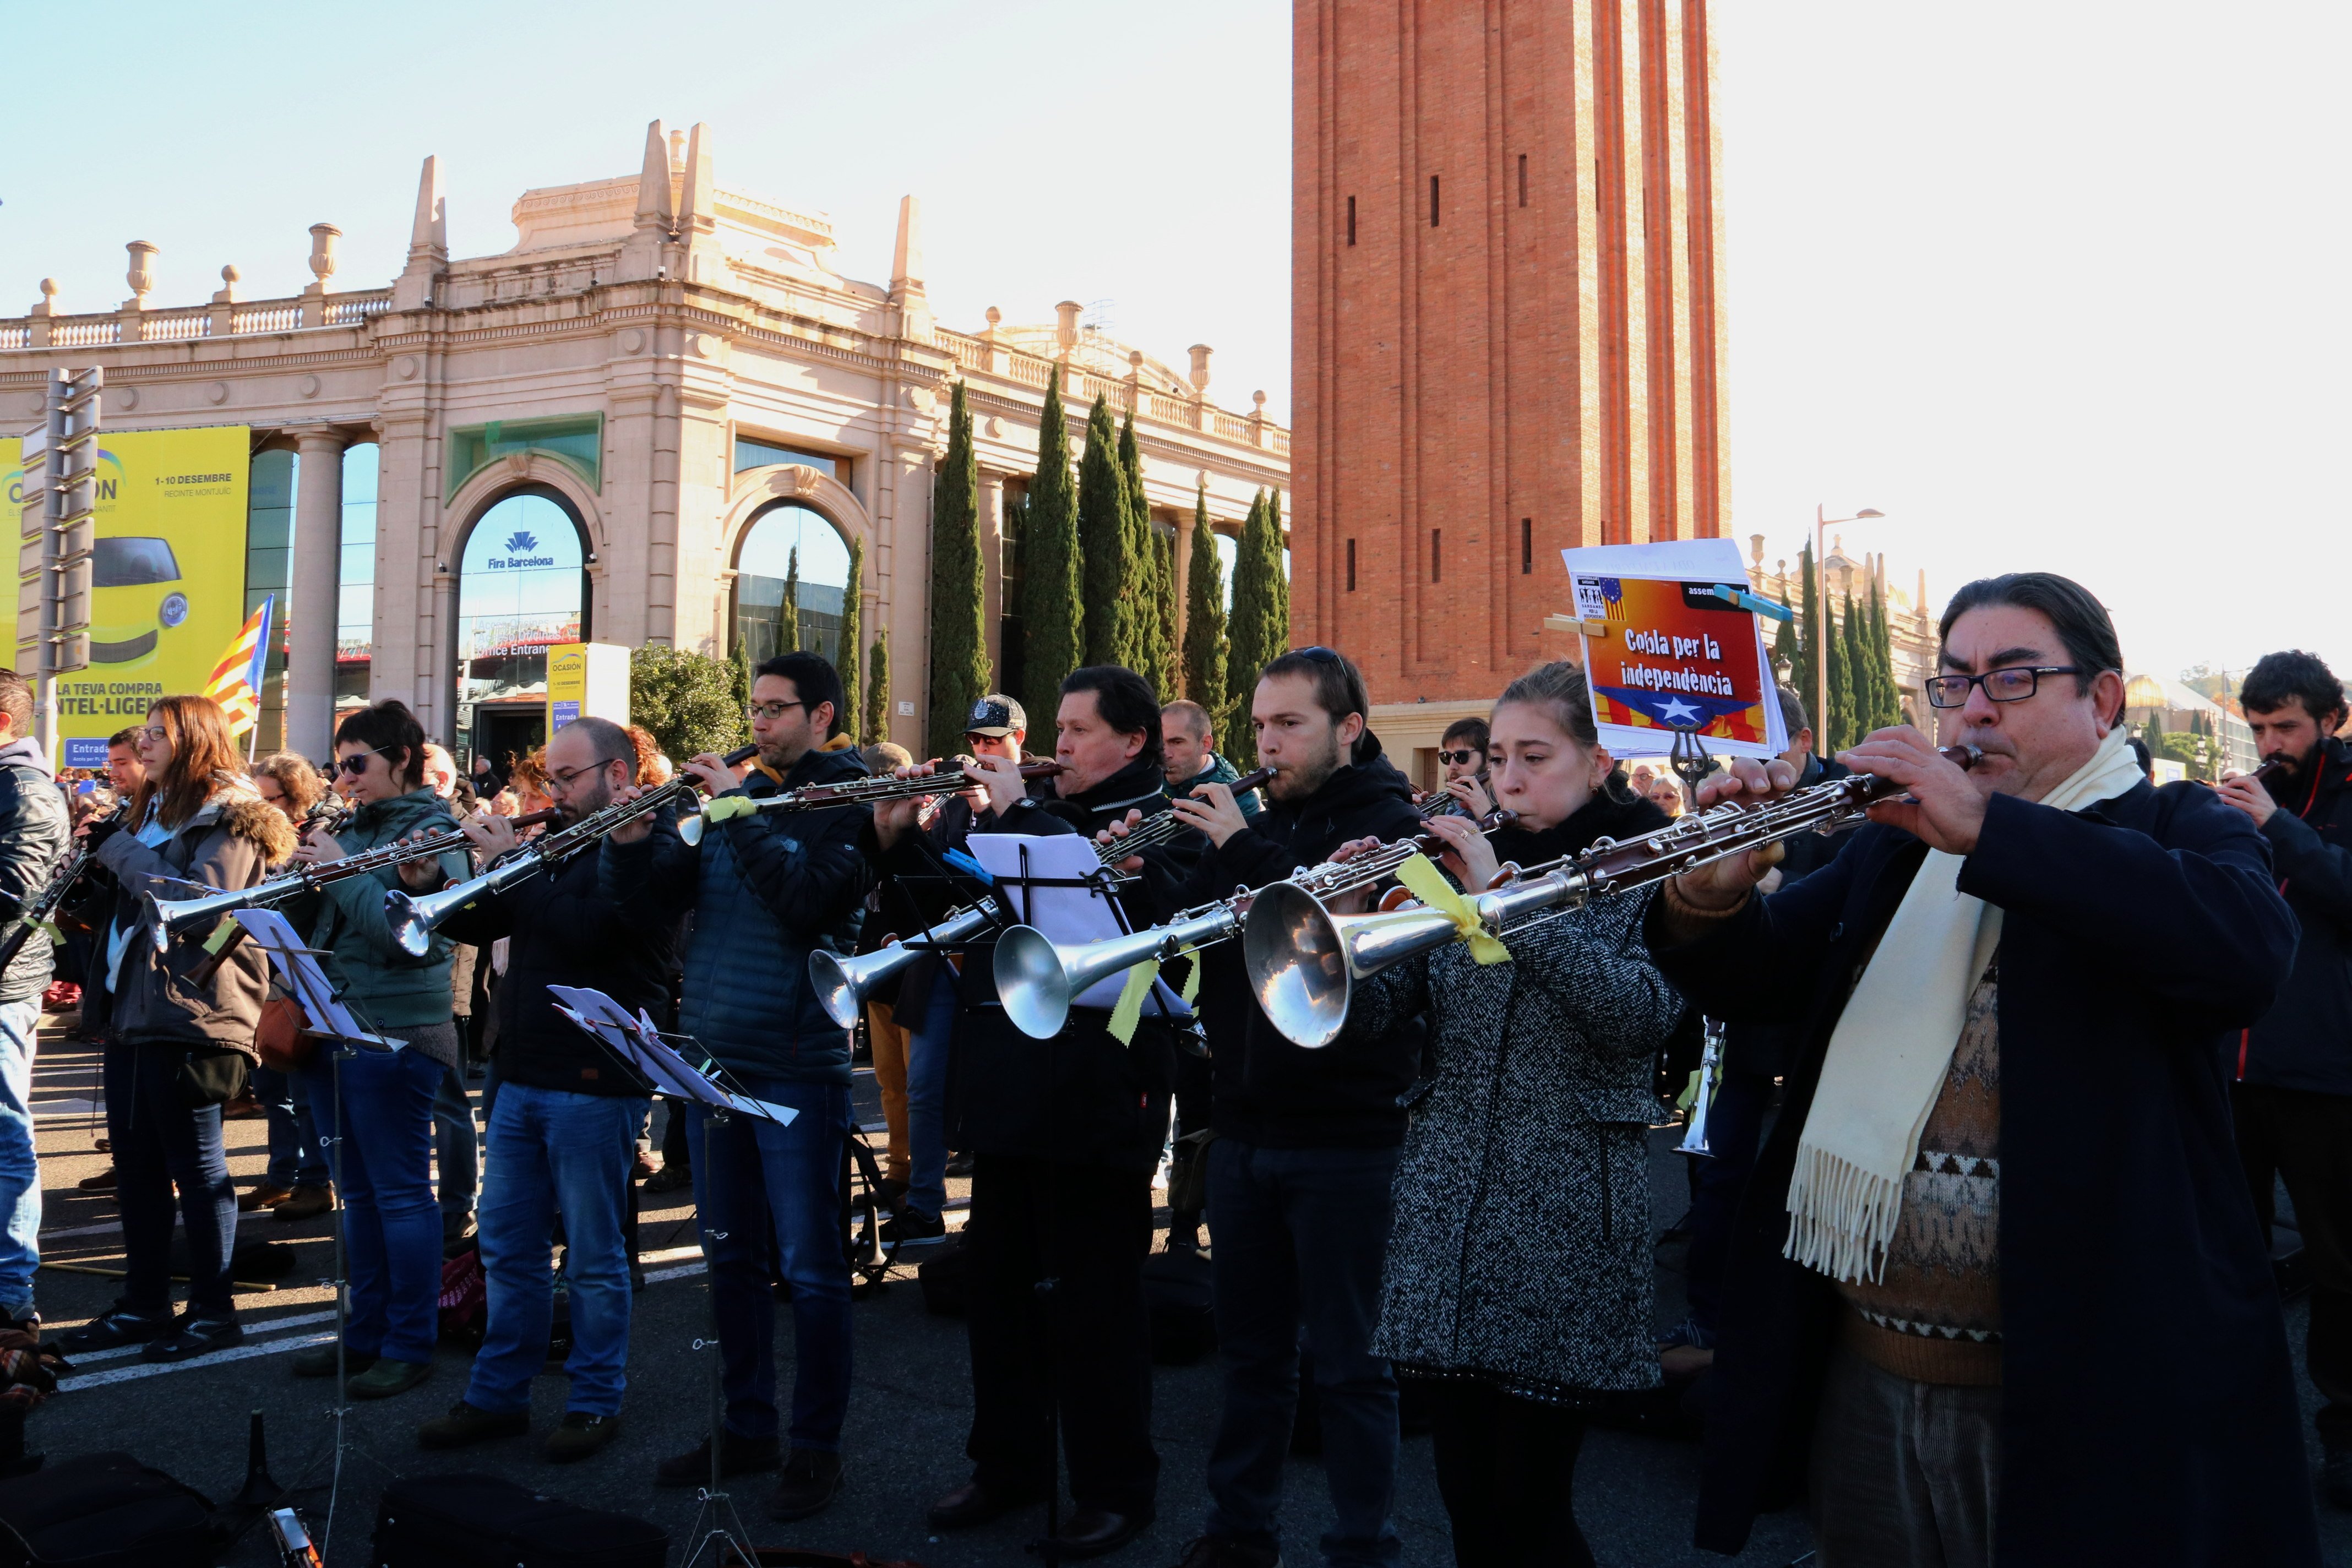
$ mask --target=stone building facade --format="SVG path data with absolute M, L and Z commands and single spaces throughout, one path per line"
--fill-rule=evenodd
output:
M 1573 639 L 1543 625 L 1565 605 L 1560 548 L 1719 535 L 1728 528 L 1713 43 L 1706 0 L 1564 0 L 1543 5 L 1399 7 L 1369 0 L 1297 0 L 1294 6 L 1294 641 L 1339 646 L 1365 665 L 1384 739 L 1425 751 L 1456 712 L 1480 712 L 1507 681 L 1538 660 L 1573 653 Z
M 532 649 L 569 637 L 727 653 L 774 601 L 785 553 L 762 542 L 763 524 L 786 517 L 803 562 L 803 612 L 824 620 L 822 566 L 863 545 L 863 626 L 887 628 L 894 677 L 893 739 L 919 748 L 924 736 L 930 498 L 953 380 L 967 383 L 982 467 L 992 655 L 1019 628 L 1004 613 L 1019 552 L 1002 525 L 1034 469 L 1044 388 L 1059 377 L 1075 445 L 1096 399 L 1135 413 L 1153 518 L 1180 535 L 1175 560 L 1186 564 L 1198 486 L 1219 529 L 1236 530 L 1257 489 L 1286 487 L 1288 434 L 1255 412 L 1237 415 L 1208 402 L 1210 349 L 1197 344 L 1181 372 L 1086 326 L 1069 301 L 1050 325 L 954 331 L 936 322 L 927 297 L 916 199 L 902 201 L 890 279 L 877 285 L 841 275 L 829 220 L 719 185 L 708 126 L 667 134 L 655 122 L 635 175 L 526 192 L 513 205 L 517 244 L 500 255 L 450 258 L 436 160 L 425 159 L 404 268 L 387 289 L 341 291 L 333 226 L 311 229 L 313 285 L 295 300 L 241 300 L 233 267 L 208 305 L 154 307 L 155 247 L 131 245 L 131 298 L 114 311 L 65 314 L 50 283 L 29 315 L 0 321 L 0 421 L 33 424 L 51 367 L 101 364 L 107 429 L 247 425 L 255 446 L 257 519 L 273 498 L 289 521 L 284 740 L 314 756 L 327 752 L 341 670 L 342 701 L 400 697 L 446 741 L 513 743 L 530 730 Z M 372 503 L 373 537 L 352 524 L 354 487 Z

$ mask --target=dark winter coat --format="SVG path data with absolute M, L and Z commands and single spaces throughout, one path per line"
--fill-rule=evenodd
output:
M 2074 814 L 1995 795 L 1958 889 L 2004 909 L 1999 997 L 2001 1083 L 2000 1267 L 2002 1326 L 2001 1496 L 1995 1560 L 2005 1568 L 2082 1563 L 2315 1565 L 2320 1558 L 2282 1312 L 2233 1143 L 2224 1058 L 2242 1027 L 2271 1006 L 2294 959 L 2294 921 L 2274 889 L 2267 846 L 2248 819 L 2197 785 L 2142 785 Z M 1786 1191 L 1830 1037 L 1853 983 L 1927 853 L 1909 834 L 1874 825 L 1859 829 L 1829 867 L 1741 910 L 1694 943 L 1664 947 L 1654 902 L 1649 935 L 1664 973 L 1712 1016 L 1799 1022 L 1803 1044 L 1730 1245 L 1723 1331 L 1713 1371 L 1697 1543 L 1737 1552 L 1756 1513 L 1799 1495 L 1840 1297 L 1829 1279 L 1784 1258 Z
M 112 993 L 109 1026 L 112 1037 L 128 1042 L 236 1050 L 257 1063 L 253 1035 L 269 984 L 268 959 L 251 942 L 239 942 L 202 984 L 195 977 L 212 963 L 203 945 L 217 926 L 186 931 L 159 956 L 144 931 L 142 898 L 152 891 L 163 900 L 192 897 L 187 882 L 219 890 L 241 889 L 263 880 L 268 868 L 288 858 L 296 844 L 295 827 L 278 808 L 264 802 L 247 780 L 226 778 L 206 804 L 159 847 L 142 844 L 128 828 L 113 832 L 99 846 L 94 857 L 119 883 L 113 919 L 131 933 Z M 98 959 L 103 963 L 109 934 L 100 931 Z
M 331 882 L 289 914 L 299 930 L 307 922 L 310 946 L 333 956 L 322 962 L 329 977 L 358 1014 L 385 1030 L 449 1022 L 453 1015 L 450 976 L 451 942 L 436 931 L 424 957 L 414 957 L 396 945 L 386 916 L 385 894 L 401 885 L 399 869 L 387 867 L 373 874 L 346 877 Z M 425 831 L 444 830 L 455 825 L 447 805 L 429 786 L 359 807 L 334 838 L 348 856 Z M 451 851 L 438 858 L 442 876 L 458 881 L 473 874 L 467 855 Z
M 70 825 L 65 796 L 56 785 L 46 753 L 38 742 L 26 737 L 0 748 L 0 942 L 14 934 L 26 906 L 41 893 L 70 847 Z M 54 947 L 45 933 L 32 932 L 0 979 L 0 1002 L 16 1002 L 39 994 L 50 984 Z
M 1436 1072 L 1414 1108 L 1393 1188 L 1396 1215 L 1384 1273 L 1376 1352 L 1409 1369 L 1484 1378 L 1522 1396 L 1580 1404 L 1586 1392 L 1654 1387 L 1660 1377 L 1654 1330 L 1647 1131 L 1664 1115 L 1652 1089 L 1654 1056 L 1685 1005 L 1651 961 L 1638 934 L 1644 899 L 1628 896 L 1502 931 L 1511 961 L 1481 967 L 1458 942 L 1359 982 L 1350 1006 L 1348 1032 L 1379 1030 L 1418 1012 L 1428 1016 Z M 1553 854 L 1637 831 L 1654 805 L 1601 798 L 1577 814 Z
M 1785 1075 L 1798 1043 L 1794 1026 L 1744 1021 L 1727 1027 L 1723 1047 L 1723 1071 L 1769 1079 Z M 1787 886 L 1829 864 L 1853 835 L 1851 828 L 1833 834 L 1803 833 L 1783 841 L 1780 887 Z M 1850 770 L 1839 763 L 1808 753 L 1807 764 L 1795 787 L 1803 788 L 1849 775 Z
M 553 873 L 532 876 L 447 918 L 440 933 L 488 953 L 491 942 L 508 939 L 508 966 L 496 989 L 498 1075 L 500 1079 L 575 1093 L 629 1097 L 645 1092 L 642 1086 L 624 1072 L 608 1050 L 556 1011 L 550 984 L 597 989 L 634 1014 L 642 1010 L 666 1022 L 681 923 L 675 915 L 656 916 L 646 904 L 623 904 L 602 892 L 598 854 L 585 851 L 562 863 Z M 652 839 L 677 839 L 676 821 L 665 812 L 654 818 Z
M 1140 1022 L 1130 1044 L 1122 1046 L 1107 1032 L 1108 1010 L 1073 1007 L 1063 1031 L 1052 1040 L 1034 1040 L 1011 1026 L 995 996 L 993 938 L 969 946 L 957 982 L 963 1003 L 950 1066 L 949 1143 L 961 1150 L 1135 1172 L 1153 1169 L 1165 1137 L 1176 1050 L 1174 1028 L 1149 1016 Z M 976 825 L 975 830 L 1041 836 L 1095 833 L 1135 808 L 1149 816 L 1167 805 L 1158 765 L 1138 762 L 1075 797 L 1033 800 Z M 1140 880 L 1130 880 L 1119 895 L 1130 925 L 1140 930 L 1165 917 Z
M 1247 979 L 1239 940 L 1207 948 L 1197 1000 L 1211 1047 L 1213 1124 L 1220 1135 L 1266 1147 L 1393 1147 L 1403 1139 L 1406 1116 L 1401 1101 L 1419 1073 L 1423 1035 L 1409 1016 L 1379 1034 L 1350 1033 L 1327 1048 L 1309 1050 L 1289 1042 L 1267 1020 Z M 1340 768 L 1304 801 L 1273 800 L 1256 821 L 1213 849 L 1197 837 L 1190 870 L 1169 851 L 1149 852 L 1152 876 L 1171 908 L 1192 908 L 1279 881 L 1323 861 L 1341 843 L 1370 837 L 1390 841 L 1415 836 L 1426 826 L 1412 805 L 1410 782 L 1383 756 L 1377 738 L 1366 733 L 1353 763 Z
M 1213 751 L 1208 754 L 1209 766 L 1187 780 L 1169 782 L 1168 790 L 1171 796 L 1182 797 L 1198 786 L 1212 783 L 1233 784 L 1242 776 L 1231 761 Z M 1236 797 L 1237 806 L 1246 819 L 1255 825 L 1265 807 L 1262 791 L 1253 790 Z
M 826 1017 L 807 978 L 810 954 L 820 945 L 849 952 L 872 874 L 857 847 L 871 806 L 854 805 L 805 811 L 754 813 L 711 826 L 696 847 L 669 833 L 625 845 L 604 840 L 600 890 L 613 902 L 664 921 L 696 914 L 685 968 L 680 1027 L 729 1069 L 794 1080 L 848 1084 L 852 1035 Z M 838 742 L 803 754 L 780 783 L 762 770 L 728 795 L 760 798 L 810 784 L 841 783 L 869 775 L 855 749 Z
M 2352 745 L 2332 738 L 2325 740 L 2305 779 L 2272 792 L 2278 806 L 2263 828 L 2281 890 L 2300 923 L 2301 937 L 2292 973 L 2273 1007 L 2237 1040 L 2237 1074 L 2244 1082 L 2352 1097 Z

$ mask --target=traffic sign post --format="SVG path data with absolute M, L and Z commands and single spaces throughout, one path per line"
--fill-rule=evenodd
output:
M 24 442 L 25 510 L 20 523 L 20 588 L 17 649 L 18 670 L 36 679 L 38 701 L 36 730 L 44 747 L 57 753 L 56 679 L 88 668 L 102 370 L 90 368 L 52 370 L 46 392 L 46 422 Z M 38 482 L 33 479 L 36 458 L 41 466 Z

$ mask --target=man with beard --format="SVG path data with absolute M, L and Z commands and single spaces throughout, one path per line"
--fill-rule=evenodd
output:
M 1324 1436 L 1322 1458 L 1336 1521 L 1320 1544 L 1334 1567 L 1395 1563 L 1402 1549 L 1391 1518 L 1399 1438 L 1396 1382 L 1387 1363 L 1370 1351 L 1391 1212 L 1390 1193 L 1421 1054 L 1420 1033 L 1409 1027 L 1342 1048 L 1309 1051 L 1285 1040 L 1260 1010 L 1241 963 L 1241 943 L 1230 941 L 1203 952 L 1200 1004 L 1212 1046 L 1213 1139 L 1206 1152 L 1218 1342 L 1225 1368 L 1223 1415 L 1207 1465 L 1212 1507 L 1184 1568 L 1269 1568 L 1278 1561 L 1282 1474 L 1297 1404 L 1301 1338 L 1312 1360 Z M 1126 864 L 1149 867 L 1171 907 L 1186 908 L 1289 877 L 1350 839 L 1410 837 L 1423 829 L 1409 784 L 1367 728 L 1368 697 L 1362 676 L 1345 657 L 1319 646 L 1286 653 L 1265 667 L 1251 708 L 1260 763 L 1279 770 L 1265 789 L 1271 803 L 1254 824 L 1245 821 L 1225 784 L 1205 784 L 1174 804 L 1176 815 L 1203 833 L 1214 849 L 1189 868 L 1153 849 Z
M 488 1329 L 465 1395 L 448 1413 L 418 1429 L 423 1447 L 449 1447 L 528 1431 L 531 1383 L 545 1363 L 553 1304 L 551 1252 L 556 1214 L 562 1216 L 572 1339 L 567 1412 L 546 1445 L 551 1459 L 583 1458 L 617 1436 L 630 1328 L 630 1258 L 625 1235 L 634 1130 L 647 1103 L 641 1089 L 598 1043 L 556 1012 L 550 984 L 602 989 L 631 1012 L 663 1009 L 675 952 L 676 922 L 600 893 L 596 856 L 584 853 L 453 914 L 439 934 L 482 947 L 509 939 L 509 968 L 499 991 L 499 1087 L 487 1129 L 488 1161 L 478 1215 L 478 1243 L 488 1279 Z M 558 730 L 546 749 L 550 790 L 567 825 L 604 809 L 635 775 L 635 752 L 625 731 L 607 721 L 583 717 Z M 487 861 L 518 847 L 511 818 L 481 813 L 467 819 L 465 833 Z M 401 868 L 410 889 L 431 889 L 443 880 L 431 861 Z M 664 814 L 652 831 L 675 839 L 676 826 Z
M 1150 1441 L 1151 1364 L 1141 1273 L 1152 1235 L 1151 1180 L 1166 1128 L 1175 1047 L 1171 1026 L 1147 1016 L 1124 1046 L 1108 1031 L 1108 1011 L 1075 1006 L 1059 1036 L 1041 1042 L 1018 1033 L 995 1002 L 992 942 L 971 946 L 956 980 L 965 1007 L 951 1070 L 952 1143 L 975 1154 L 969 1242 L 971 1257 L 969 1317 L 974 1413 L 966 1451 L 975 1465 L 971 1481 L 938 1500 L 929 1514 L 934 1529 L 976 1526 L 1046 1496 L 1055 1467 L 1049 1443 L 1055 1398 L 1076 1510 L 1060 1531 L 1063 1557 L 1099 1556 L 1129 1542 L 1153 1520 L 1159 1460 Z M 1164 808 L 1160 708 L 1148 681 L 1123 667 L 1080 668 L 1063 681 L 1055 721 L 1056 795 L 1028 799 L 1016 761 L 990 755 L 965 770 L 990 797 L 974 833 L 1090 834 Z M 916 807 L 901 803 L 877 810 L 876 828 L 887 849 L 911 826 Z M 1141 930 L 1161 916 L 1131 883 L 1120 894 L 1129 925 Z
M 2320 658 L 2297 650 L 2266 655 L 2250 671 L 2239 697 L 2263 762 L 2282 762 L 2287 770 L 2266 785 L 2250 775 L 2228 777 L 2217 786 L 2220 796 L 2249 817 L 2270 845 L 2275 876 L 2302 928 L 2293 972 L 2271 1011 L 2234 1040 L 2232 1096 L 2238 1146 L 2265 1237 L 2272 1219 L 2275 1180 L 2284 1176 L 2311 1270 L 2313 1290 L 2306 1349 L 2306 1367 L 2324 1401 L 2315 1419 L 2324 1449 L 2323 1489 L 2334 1507 L 2352 1509 L 2352 747 L 2334 735 L 2347 716 L 2343 687 Z
M 740 801 L 869 776 L 851 738 L 836 731 L 844 698 L 837 670 L 818 654 L 794 651 L 764 660 L 754 673 L 750 716 L 759 757 L 740 778 L 717 754 L 701 753 L 684 765 L 712 795 L 700 843 L 691 847 L 642 821 L 614 830 L 602 847 L 603 890 L 624 906 L 666 920 L 696 915 L 684 973 L 681 1026 L 755 1098 L 798 1112 L 791 1125 L 740 1115 L 719 1121 L 694 1106 L 688 1141 L 696 1204 L 709 1263 L 727 1406 L 723 1426 L 696 1449 L 661 1461 L 656 1484 L 678 1488 L 709 1482 L 714 1442 L 724 1472 L 782 1468 L 765 1511 L 786 1523 L 820 1512 L 839 1493 L 852 1369 L 851 1279 L 844 1259 L 841 1218 L 850 1113 L 851 1035 L 826 1016 L 809 981 L 809 956 L 819 944 L 848 952 L 871 876 L 857 847 L 871 808 L 854 804 L 790 813 L 740 809 Z M 773 1342 L 776 1272 L 788 1285 L 794 1329 L 795 1373 L 789 1422 L 780 1439 Z

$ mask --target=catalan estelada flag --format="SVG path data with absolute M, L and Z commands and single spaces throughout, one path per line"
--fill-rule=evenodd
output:
M 222 708 L 233 735 L 241 735 L 257 725 L 261 703 L 259 690 L 264 676 L 275 595 L 267 596 L 247 620 L 219 659 L 204 692 Z

